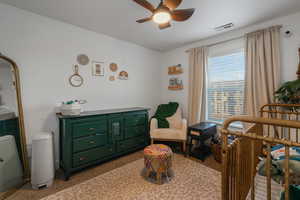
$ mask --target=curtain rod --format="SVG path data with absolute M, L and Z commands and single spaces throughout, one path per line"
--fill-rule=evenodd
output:
M 208 45 L 204 45 L 204 46 L 209 47 L 215 46 L 221 44 L 232 41 L 244 38 L 246 36 L 244 35 L 237 37 L 222 41 L 214 43 Z M 190 52 L 190 49 L 189 49 L 184 52 L 188 53 Z M 281 28 L 282 28 L 282 25 L 276 25 Z M 275 27 L 277 26 L 273 26 L 269 28 Z M 259 31 L 258 29 L 257 31 Z M 254 32 L 256 32 L 255 30 Z
M 208 45 L 204 45 L 204 46 L 209 47 L 215 46 L 221 44 L 236 40 L 243 38 L 244 38 L 244 36 L 241 36 L 237 37 L 226 40 L 214 43 Z M 186 53 L 190 52 L 190 49 L 185 51 Z

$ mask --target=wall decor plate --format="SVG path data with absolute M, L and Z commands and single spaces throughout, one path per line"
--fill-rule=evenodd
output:
M 128 76 L 128 72 L 124 71 L 122 71 L 119 73 L 119 77 L 117 77 L 121 80 L 128 80 L 129 74 Z
M 109 79 L 111 81 L 115 81 L 115 76 L 110 76 Z
M 81 75 L 79 75 L 78 69 L 78 65 L 75 65 L 74 68 L 75 73 L 71 76 L 69 77 L 69 81 L 70 85 L 74 87 L 78 87 L 82 86 L 82 85 L 84 81 Z
M 89 62 L 90 61 L 88 56 L 84 54 L 81 54 L 77 56 L 77 62 L 81 65 L 87 65 Z
M 95 76 L 104 76 L 104 62 L 93 61 L 92 64 L 92 75 Z
M 109 67 L 112 72 L 116 72 L 118 69 L 118 65 L 115 63 L 111 63 Z

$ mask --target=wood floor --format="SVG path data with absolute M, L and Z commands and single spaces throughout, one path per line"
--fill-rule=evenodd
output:
M 63 177 L 61 172 L 58 172 L 53 185 L 51 188 L 44 189 L 38 190 L 33 190 L 29 184 L 26 185 L 7 199 L 12 200 L 37 200 L 49 195 L 53 194 L 62 190 L 70 187 L 90 179 L 96 176 L 100 175 L 129 163 L 139 159 L 143 158 L 143 150 L 138 152 L 134 153 L 122 157 L 102 164 L 77 173 L 72 176 L 69 181 L 63 181 Z M 206 159 L 204 163 L 194 158 L 189 158 L 202 164 L 209 167 L 219 171 L 221 170 L 221 165 L 214 160 L 212 156 Z

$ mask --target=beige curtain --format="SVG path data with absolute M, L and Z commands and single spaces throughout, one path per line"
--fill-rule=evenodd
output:
M 205 109 L 206 107 L 205 98 L 206 88 L 205 90 L 206 76 L 206 71 L 208 56 L 208 51 L 207 47 L 199 47 L 201 48 L 197 48 L 191 49 L 189 51 L 189 79 L 188 114 L 188 122 L 190 125 L 205 120 Z
M 280 26 L 275 26 L 270 28 L 262 30 L 257 31 L 246 35 L 246 63 L 245 106 L 245 114 L 253 116 L 259 116 L 259 110 L 261 106 L 268 103 L 272 103 L 274 98 L 274 93 L 278 87 L 280 82 L 280 75 L 279 77 L 280 69 Z

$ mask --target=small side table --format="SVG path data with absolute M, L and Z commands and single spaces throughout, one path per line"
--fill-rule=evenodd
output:
M 205 122 L 201 122 L 199 123 L 188 127 L 188 155 L 191 156 L 195 157 L 203 161 L 204 161 L 207 156 L 211 154 L 211 148 L 206 145 L 205 146 L 205 141 L 211 138 L 215 137 L 215 136 L 217 132 L 217 124 L 215 123 Z M 199 141 L 198 142 L 200 146 L 195 148 L 192 152 L 192 148 L 193 144 L 192 145 L 193 140 Z

